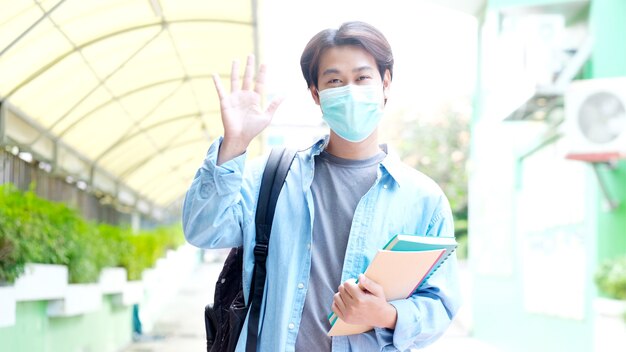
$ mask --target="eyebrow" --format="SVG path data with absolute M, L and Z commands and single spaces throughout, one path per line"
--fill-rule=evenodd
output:
M 358 67 L 352 70 L 353 73 L 366 71 L 370 70 L 370 71 L 374 69 L 370 66 L 366 66 L 368 65 L 364 66 Z M 340 72 L 338 69 L 334 68 L 330 68 L 323 71 L 322 76 L 323 76 L 331 74 L 339 74 Z

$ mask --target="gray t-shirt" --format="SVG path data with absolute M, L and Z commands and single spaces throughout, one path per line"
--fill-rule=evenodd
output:
M 315 213 L 312 237 L 310 278 L 295 348 L 297 352 L 312 351 L 331 351 L 331 338 L 326 334 L 330 326 L 327 318 L 330 311 L 334 295 L 340 283 L 345 253 L 354 214 L 359 201 L 373 185 L 377 175 L 378 165 L 387 155 L 382 151 L 370 158 L 363 160 L 352 160 L 339 158 L 324 151 L 315 158 L 315 169 L 314 178 L 311 186 Z

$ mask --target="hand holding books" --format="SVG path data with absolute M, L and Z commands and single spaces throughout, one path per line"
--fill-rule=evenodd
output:
M 377 253 L 365 272 L 365 276 L 383 289 L 383 297 L 388 301 L 407 298 L 423 284 L 456 249 L 457 243 L 453 237 L 433 237 L 410 235 L 396 235 Z M 347 335 L 361 333 L 370 330 L 375 326 L 382 326 L 377 324 L 361 325 L 351 324 L 342 320 L 337 314 L 331 312 L 329 319 L 331 327 L 327 335 L 334 336 Z M 353 318 L 350 320 L 365 323 L 371 323 L 370 319 L 357 319 Z M 371 314 L 371 312 L 364 311 L 358 316 Z M 335 311 L 335 302 L 333 302 L 333 311 Z
M 349 324 L 353 324 L 357 322 L 373 326 L 379 326 L 394 329 L 397 316 L 395 308 L 387 302 L 384 291 L 384 288 L 361 273 L 357 282 L 353 279 L 346 281 L 338 287 L 338 291 L 334 297 L 332 307 L 333 312 L 343 321 Z

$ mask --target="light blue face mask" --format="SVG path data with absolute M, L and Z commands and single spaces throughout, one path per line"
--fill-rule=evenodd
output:
M 320 104 L 324 120 L 337 135 L 346 140 L 352 142 L 360 142 L 370 136 L 377 126 L 383 115 L 383 111 L 381 105 L 383 101 L 383 88 L 379 85 L 347 85 L 342 87 L 330 88 L 319 91 Z

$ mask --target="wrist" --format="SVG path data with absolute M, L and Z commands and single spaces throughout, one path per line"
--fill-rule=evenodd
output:
M 220 165 L 237 157 L 241 155 L 246 151 L 249 144 L 237 139 L 229 138 L 225 136 L 222 141 L 220 145 L 218 156 L 218 160 L 217 164 Z
M 389 329 L 394 330 L 396 325 L 397 319 L 397 311 L 395 307 L 389 303 L 387 302 L 384 310 L 382 322 L 381 327 Z

